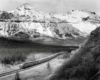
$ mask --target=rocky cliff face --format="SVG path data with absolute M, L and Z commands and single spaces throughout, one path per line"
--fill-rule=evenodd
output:
M 13 22 L 0 22 L 0 35 L 5 37 L 9 37 L 22 38 L 27 38 L 25 39 L 32 38 L 38 38 L 42 36 L 47 36 L 60 39 L 66 39 L 68 37 L 73 37 L 82 36 L 85 34 L 83 33 L 77 29 L 74 28 L 71 24 L 65 23 L 58 24 L 52 23 L 47 24 L 47 26 L 44 26 L 44 23 L 39 24 L 41 23 L 27 22 L 19 22 L 21 23 Z M 22 37 L 20 36 L 23 35 Z M 29 37 L 26 37 L 27 36 Z
M 47 36 L 52 38 L 63 39 L 73 38 L 82 37 L 87 37 L 87 35 L 89 35 L 91 31 L 95 29 L 100 23 L 99 17 L 94 13 L 92 12 L 88 12 L 80 10 L 72 11 L 65 14 L 52 14 L 44 13 L 41 11 L 37 9 L 32 7 L 28 4 L 24 4 L 12 11 L 7 12 L 5 11 L 1 11 L 0 16 L 0 36 L 5 37 L 11 38 L 15 38 L 22 39 L 22 38 L 31 40 L 35 39 L 39 39 L 44 36 Z

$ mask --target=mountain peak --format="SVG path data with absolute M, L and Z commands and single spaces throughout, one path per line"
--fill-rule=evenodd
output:
M 27 10 L 32 10 L 32 8 L 33 8 L 30 4 L 26 3 L 24 5 L 23 3 L 20 7 L 16 8 L 20 10 L 22 9 Z

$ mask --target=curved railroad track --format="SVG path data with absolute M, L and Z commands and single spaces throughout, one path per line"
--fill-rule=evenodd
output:
M 24 66 L 26 68 L 21 68 L 11 71 L 3 73 L 0 74 L 0 77 L 2 77 L 13 74 L 17 72 L 20 72 L 34 67 L 37 65 L 47 62 L 57 57 L 58 56 L 63 54 L 63 52 L 58 52 L 60 53 L 57 53 L 48 57 L 38 60 L 37 59 L 34 64 L 34 61 L 32 62 L 25 63 L 21 66 L 23 67 Z M 27 64 L 27 68 L 26 66 Z

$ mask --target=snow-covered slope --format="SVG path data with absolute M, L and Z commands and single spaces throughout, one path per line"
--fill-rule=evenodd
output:
M 97 28 L 97 25 L 89 23 L 90 22 L 80 22 L 78 23 L 72 23 L 73 27 L 77 28 L 78 29 L 85 34 L 88 35 L 90 34 L 90 32 Z
M 33 7 L 28 4 L 24 4 L 12 11 L 6 12 L 2 12 L 1 10 L 0 19 L 0 36 L 12 38 L 19 38 L 30 39 L 32 40 L 36 38 L 37 39 L 41 38 L 42 37 L 47 36 L 52 38 L 63 39 L 85 37 L 90 34 L 90 32 L 96 28 L 100 23 L 99 16 L 97 16 L 94 12 L 90 12 L 81 10 L 73 10 L 64 14 L 53 14 L 45 13 Z
M 72 26 L 71 24 L 66 23 L 62 23 L 58 24 L 52 23 L 47 24 L 46 28 L 43 24 L 45 23 L 43 23 L 39 24 L 41 23 L 27 22 L 22 22 L 18 23 L 14 22 L 0 22 L 0 35 L 3 36 L 8 37 L 23 38 L 38 38 L 44 36 L 48 36 L 54 38 L 63 39 L 77 37 L 81 37 L 83 36 L 84 38 L 85 34 L 80 31 Z
M 86 34 L 87 35 L 89 35 L 91 31 L 95 29 L 96 27 L 100 25 L 100 17 L 97 15 L 95 14 L 97 13 L 82 10 L 73 10 L 64 14 L 56 14 L 53 16 L 59 19 L 64 20 L 73 25 L 73 27 L 74 27 L 78 29 L 82 32 Z
M 95 13 L 87 11 L 81 10 L 74 10 L 70 11 L 64 14 L 55 14 L 54 17 L 64 20 L 68 21 L 66 22 L 77 23 L 82 21 L 82 18 L 90 17 L 94 17 L 97 16 Z

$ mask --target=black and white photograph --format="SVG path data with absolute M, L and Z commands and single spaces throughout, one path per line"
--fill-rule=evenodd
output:
M 0 80 L 100 80 L 100 0 L 0 0 Z

